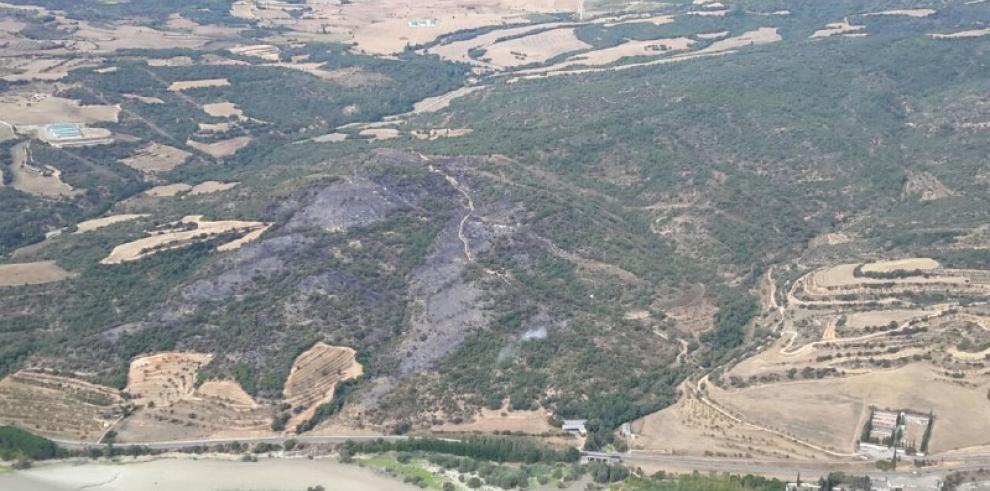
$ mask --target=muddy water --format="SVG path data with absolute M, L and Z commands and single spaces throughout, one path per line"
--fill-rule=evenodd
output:
M 0 491 L 63 491 L 84 489 L 88 491 L 135 491 L 144 490 L 169 491 L 302 491 L 311 486 L 322 485 L 325 489 L 364 491 L 411 491 L 420 489 L 368 469 L 327 460 L 287 459 L 264 459 L 254 463 L 205 459 L 163 459 L 135 463 L 113 464 L 96 463 L 39 465 L 32 469 L 0 476 Z

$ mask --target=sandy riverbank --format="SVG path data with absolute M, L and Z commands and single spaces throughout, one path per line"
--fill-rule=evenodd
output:
M 83 489 L 91 491 L 120 491 L 145 490 L 168 491 L 284 491 L 302 491 L 310 486 L 321 485 L 328 489 L 342 489 L 360 491 L 418 490 L 418 488 L 358 466 L 341 464 L 327 459 L 262 459 L 255 463 L 209 459 L 164 458 L 156 460 L 130 463 L 63 463 L 37 466 L 31 469 L 10 474 L 0 474 L 0 489 L 7 491 L 61 491 Z

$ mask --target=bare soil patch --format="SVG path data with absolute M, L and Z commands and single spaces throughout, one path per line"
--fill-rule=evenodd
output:
M 38 261 L 40 262 L 5 264 L 0 264 L 0 287 L 7 287 L 42 284 L 55 282 L 70 278 L 74 275 L 58 266 L 55 261 Z

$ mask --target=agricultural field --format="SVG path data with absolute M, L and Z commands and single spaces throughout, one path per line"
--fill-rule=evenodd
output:
M 465 0 L 328 2 L 7 0 L 0 10 L 0 420 L 55 437 L 95 441 L 112 428 L 120 442 L 266 435 L 521 432 L 554 444 L 729 457 L 803 460 L 855 458 L 865 424 L 876 409 L 935 416 L 928 453 L 988 445 L 990 240 L 987 157 L 987 4 L 960 1 L 687 2 Z M 96 130 L 110 141 L 55 146 L 38 133 L 52 127 Z M 593 429 L 579 439 L 560 435 L 562 419 L 588 419 Z M 920 428 L 907 426 L 907 440 L 918 441 Z

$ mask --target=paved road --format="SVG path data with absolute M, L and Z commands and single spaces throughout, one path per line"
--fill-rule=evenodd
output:
M 158 450 L 171 450 L 199 446 L 210 446 L 227 444 L 236 442 L 243 443 L 258 443 L 281 444 L 289 440 L 294 440 L 301 443 L 326 444 L 344 443 L 349 440 L 354 441 L 362 441 L 382 439 L 387 440 L 403 440 L 409 438 L 405 436 L 354 436 L 334 435 L 330 436 L 308 435 L 294 435 L 289 436 L 242 438 L 201 439 L 195 440 L 146 442 L 116 442 L 115 446 L 122 447 L 136 445 Z M 88 442 L 52 439 L 56 444 L 67 449 L 76 450 L 104 446 L 101 444 Z

